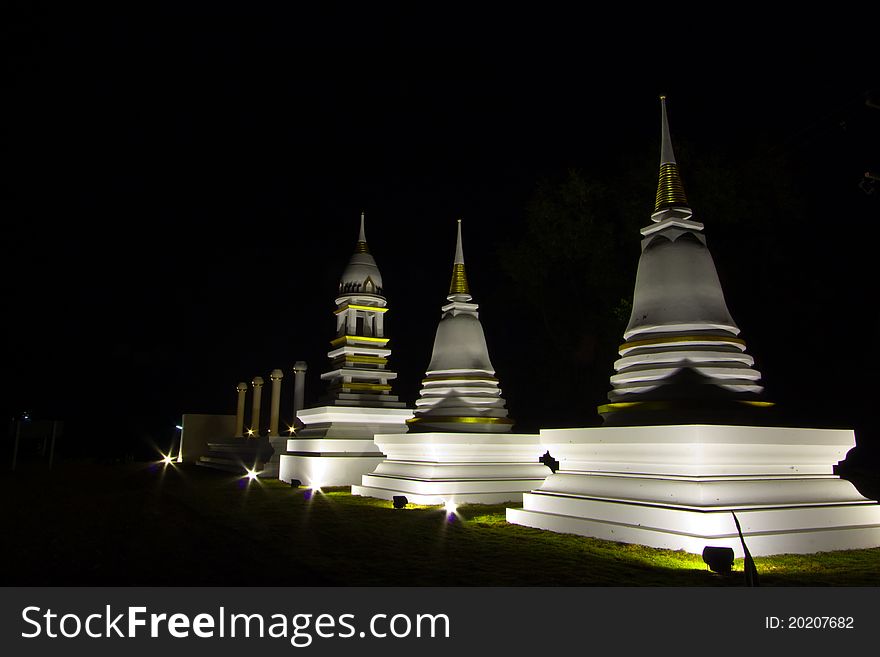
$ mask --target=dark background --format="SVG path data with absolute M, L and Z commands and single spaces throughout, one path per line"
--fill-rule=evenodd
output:
M 880 217 L 880 189 L 862 174 L 880 169 L 880 111 L 865 103 L 880 86 L 867 15 L 804 17 L 715 16 L 615 18 L 450 15 L 328 8 L 320 15 L 293 10 L 255 14 L 219 5 L 111 13 L 22 2 L 3 23 L 3 180 L 4 414 L 65 420 L 65 452 L 143 454 L 150 443 L 167 446 L 182 412 L 234 413 L 235 384 L 282 367 L 287 378 L 281 415 L 289 415 L 293 361 L 308 361 L 307 405 L 317 401 L 333 324 L 334 289 L 356 241 L 359 212 L 366 210 L 368 242 L 384 277 L 398 394 L 410 404 L 416 398 L 449 282 L 456 218 L 463 217 L 468 274 L 506 400 L 519 429 L 595 424 L 625 322 L 609 304 L 631 295 L 639 253 L 639 233 L 653 208 L 659 149 L 659 92 L 668 94 L 673 137 L 688 198 L 706 232 L 731 309 L 763 374 L 767 392 L 793 424 L 856 427 L 860 443 L 878 442 L 874 405 L 879 359 L 875 228 Z M 549 221 L 539 208 L 564 211 L 584 188 L 589 200 L 577 206 L 597 231 L 578 232 L 576 223 Z M 594 264 L 610 252 L 614 267 Z

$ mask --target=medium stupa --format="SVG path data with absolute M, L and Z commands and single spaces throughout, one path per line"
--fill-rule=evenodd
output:
M 364 476 L 361 485 L 352 487 L 352 494 L 388 499 L 403 495 L 411 502 L 425 504 L 495 503 L 521 499 L 524 492 L 541 483 L 551 471 L 538 460 L 543 452 L 537 435 L 509 433 L 512 427 L 489 354 L 478 312 L 478 305 L 472 302 L 463 256 L 461 223 L 459 219 L 451 285 L 435 337 L 432 355 L 414 417 L 408 421 L 410 432 L 406 434 L 376 435 L 375 442 L 388 457 L 373 472 Z
M 511 431 L 513 421 L 508 418 L 495 370 L 490 359 L 483 329 L 479 319 L 478 305 L 472 301 L 464 263 L 460 220 L 458 220 L 456 249 L 447 304 L 441 308 L 442 316 L 436 332 L 431 360 L 426 373 L 420 397 L 416 402 L 415 417 L 408 421 L 411 431 L 438 431 L 502 433 Z
M 354 252 L 340 279 L 335 305 L 336 335 L 330 343 L 330 369 L 320 376 L 327 384 L 327 392 L 321 406 L 298 411 L 297 418 L 305 426 L 286 442 L 286 453 L 281 456 L 280 479 L 285 481 L 298 480 L 311 487 L 352 485 L 360 482 L 361 475 L 372 470 L 384 457 L 372 440 L 376 433 L 406 432 L 406 422 L 413 414 L 392 392 L 391 383 L 398 375 L 387 368 L 390 351 L 385 335 L 384 316 L 388 309 L 382 277 L 366 242 L 364 214 L 361 214 L 360 229 Z
M 692 218 L 675 163 L 663 101 L 660 182 L 651 225 L 641 230 L 643 240 L 631 317 L 611 382 L 610 404 L 598 407 L 607 424 L 600 428 L 541 430 L 541 442 L 561 466 L 537 489 L 523 496 L 523 509 L 507 509 L 508 522 L 549 530 L 698 553 L 708 546 L 729 547 L 742 557 L 744 541 L 753 555 L 812 552 L 880 546 L 880 505 L 861 496 L 850 483 L 834 475 L 833 467 L 855 443 L 854 431 L 760 426 L 769 404 L 761 400 L 760 378 L 726 306 L 712 258 L 707 249 L 702 224 Z
M 328 383 L 327 396 L 323 401 L 328 405 L 385 408 L 403 408 L 404 404 L 391 394 L 391 382 L 398 374 L 386 368 L 391 351 L 387 347 L 389 339 L 384 336 L 384 315 L 388 311 L 381 274 L 366 242 L 364 216 L 362 212 L 358 241 L 354 252 L 339 282 L 335 313 L 337 329 L 328 356 L 331 362 L 331 369 L 320 376 Z

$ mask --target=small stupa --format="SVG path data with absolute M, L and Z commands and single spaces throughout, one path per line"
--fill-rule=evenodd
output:
M 360 482 L 361 475 L 372 470 L 385 457 L 372 440 L 376 433 L 406 432 L 406 419 L 412 418 L 412 411 L 392 393 L 392 382 L 398 375 L 387 367 L 391 352 L 385 332 L 384 317 L 388 309 L 381 274 L 367 243 L 365 232 L 365 215 L 361 213 L 359 233 L 354 252 L 341 276 L 335 301 L 336 335 L 330 343 L 330 369 L 320 376 L 328 386 L 320 406 L 299 411 L 296 416 L 304 426 L 286 441 L 286 453 L 281 456 L 280 479 L 285 481 L 298 480 L 311 487 L 352 485 Z
M 762 426 L 769 403 L 761 399 L 760 376 L 729 313 L 701 225 L 692 218 L 672 150 L 663 97 L 660 181 L 651 225 L 641 230 L 643 238 L 631 317 L 611 382 L 610 404 L 598 407 L 606 422 L 604 427 L 541 430 L 541 443 L 561 465 L 539 488 L 523 496 L 523 509 L 507 509 L 508 522 L 548 530 L 698 553 L 706 547 L 730 547 L 741 558 L 744 543 L 753 555 L 812 552 L 880 546 L 880 505 L 861 496 L 851 483 L 834 475 L 834 466 L 855 443 L 854 431 Z
M 340 279 L 335 313 L 337 329 L 328 356 L 331 362 L 331 369 L 320 376 L 328 384 L 327 395 L 323 401 L 329 405 L 386 408 L 403 408 L 404 404 L 391 391 L 391 383 L 398 375 L 386 367 L 391 351 L 387 346 L 389 341 L 384 334 L 384 316 L 388 309 L 383 287 L 382 276 L 368 247 L 365 234 L 365 218 L 362 212 L 358 240 L 353 254 Z
M 374 440 L 387 457 L 372 473 L 363 476 L 361 485 L 352 487 L 352 494 L 389 499 L 403 495 L 411 502 L 425 504 L 493 503 L 520 500 L 523 492 L 541 483 L 551 470 L 538 461 L 543 452 L 537 435 L 509 433 L 512 426 L 489 355 L 485 337 L 467 280 L 463 254 L 461 220 L 459 220 L 452 279 L 435 337 L 431 359 L 407 434 L 377 435 Z

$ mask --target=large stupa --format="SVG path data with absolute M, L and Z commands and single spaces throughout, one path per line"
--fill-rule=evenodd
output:
M 461 224 L 459 219 L 451 285 L 436 333 L 432 354 L 414 417 L 408 421 L 410 434 L 377 435 L 374 440 L 387 457 L 373 472 L 364 476 L 361 485 L 352 487 L 353 494 L 390 499 L 401 494 L 412 502 L 426 504 L 490 503 L 521 499 L 522 493 L 541 483 L 551 471 L 538 460 L 543 453 L 537 434 L 509 434 L 512 426 L 489 354 L 485 336 L 467 279 L 463 254 Z
M 835 476 L 833 467 L 855 443 L 854 431 L 763 426 L 769 403 L 761 399 L 760 376 L 730 315 L 700 223 L 694 220 L 683 190 L 669 134 L 663 98 L 660 181 L 651 225 L 641 230 L 643 238 L 631 317 L 611 382 L 610 403 L 599 407 L 605 427 L 541 430 L 541 443 L 561 465 L 540 487 L 523 496 L 523 509 L 507 509 L 508 522 L 554 531 L 700 553 L 707 546 L 730 547 L 741 557 L 743 539 L 753 555 L 810 552 L 880 546 L 880 505 L 861 496 L 850 483 Z
M 328 353 L 330 368 L 320 376 L 328 386 L 320 406 L 299 411 L 297 417 L 304 427 L 286 441 L 286 451 L 281 457 L 279 478 L 285 481 L 297 480 L 310 487 L 351 485 L 360 482 L 361 475 L 372 470 L 385 457 L 372 440 L 376 433 L 402 433 L 406 431 L 406 421 L 412 417 L 412 411 L 392 393 L 392 382 L 398 375 L 387 367 L 390 353 L 383 318 L 388 310 L 381 274 L 368 246 L 365 233 L 365 219 L 362 213 L 359 233 L 353 254 L 340 279 L 335 304 L 336 332 Z
M 728 309 L 712 256 L 708 248 L 703 224 L 695 220 L 684 191 L 674 153 L 667 118 L 665 98 L 661 98 L 661 149 L 660 172 L 652 223 L 640 231 L 643 237 L 630 318 L 610 382 L 609 403 L 598 408 L 607 425 L 676 423 L 682 421 L 717 421 L 747 422 L 755 417 L 755 411 L 773 405 L 762 399 L 761 375 L 754 367 L 754 359 L 745 352 L 746 345 Z

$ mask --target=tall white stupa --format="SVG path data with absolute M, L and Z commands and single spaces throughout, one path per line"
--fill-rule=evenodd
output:
M 392 381 L 398 376 L 387 367 L 390 351 L 385 335 L 384 316 L 388 309 L 381 274 L 368 247 L 365 234 L 365 218 L 362 212 L 359 235 L 354 252 L 341 277 L 335 302 L 336 336 L 330 343 L 330 369 L 320 376 L 327 383 L 327 393 L 320 406 L 299 411 L 296 416 L 305 426 L 287 441 L 287 451 L 281 457 L 279 478 L 285 481 L 297 480 L 310 487 L 343 486 L 359 483 L 361 475 L 372 470 L 385 457 L 372 440 L 376 433 L 402 433 L 406 431 L 406 421 L 412 417 L 412 411 L 392 393 Z
M 512 426 L 489 354 L 476 303 L 472 302 L 463 256 L 461 223 L 459 219 L 451 285 L 436 333 L 432 354 L 414 416 L 409 422 L 410 434 L 376 435 L 375 442 L 388 457 L 374 471 L 362 478 L 362 485 L 352 487 L 353 494 L 389 499 L 402 494 L 411 502 L 425 504 L 493 503 L 521 499 L 522 493 L 541 483 L 551 471 L 538 460 L 544 452 L 536 435 L 509 433 Z
M 661 153 L 660 172 L 652 223 L 640 231 L 643 236 L 631 315 L 611 378 L 610 402 L 598 408 L 607 425 L 675 423 L 684 420 L 735 421 L 773 405 L 761 399 L 760 373 L 754 367 L 754 359 L 745 352 L 746 345 L 728 309 L 712 256 L 708 249 L 703 224 L 694 219 L 683 189 L 671 141 L 666 111 L 665 98 L 661 97 Z
M 833 473 L 833 467 L 855 443 L 854 431 L 763 426 L 770 404 L 761 399 L 760 376 L 729 313 L 701 223 L 694 220 L 684 194 L 670 140 L 663 98 L 660 181 L 651 225 L 641 230 L 643 238 L 631 316 L 611 381 L 610 403 L 599 407 L 607 426 L 595 428 L 541 430 L 541 443 L 561 465 L 539 488 L 523 496 L 523 508 L 506 511 L 509 522 L 548 530 L 699 553 L 707 546 L 729 547 L 743 556 L 735 516 L 751 554 L 801 553 L 880 546 L 880 507 Z

